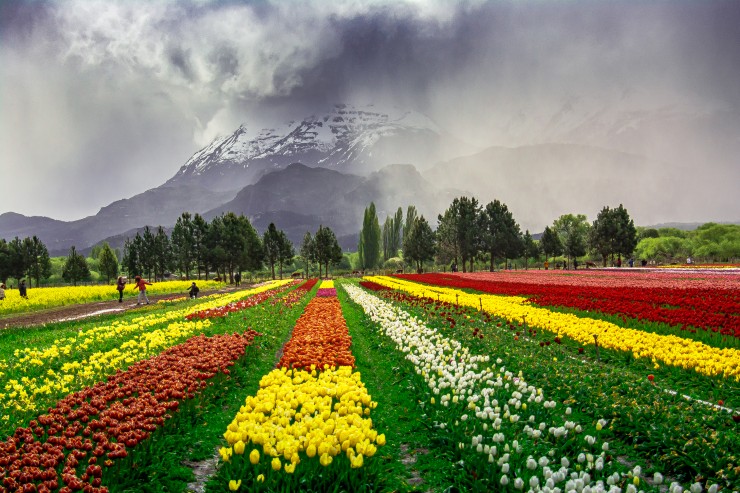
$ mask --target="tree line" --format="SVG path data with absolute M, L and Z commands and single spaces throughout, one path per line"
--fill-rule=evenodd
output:
M 246 271 L 255 272 L 266 266 L 274 279 L 278 276 L 282 279 L 284 266 L 291 263 L 296 256 L 295 248 L 286 233 L 271 223 L 261 237 L 245 216 L 227 212 L 209 222 L 199 215 L 185 212 L 177 220 L 169 236 L 161 226 L 154 231 L 147 227 L 124 244 L 122 266 L 129 275 L 144 275 L 149 278 L 162 279 L 167 272 L 178 272 L 187 279 L 206 277 L 213 273 L 216 277 L 233 282 L 234 274 Z M 319 263 L 319 272 L 327 273 L 330 265 L 338 264 L 343 256 L 335 235 L 331 229 L 321 225 L 314 236 L 308 231 L 304 237 L 300 253 L 307 264 L 307 272 L 313 263 Z
M 616 208 L 604 207 L 591 225 L 584 215 L 565 214 L 561 216 L 545 229 L 540 240 L 536 241 L 527 229 L 523 232 L 506 205 L 497 199 L 483 206 L 475 198 L 457 197 L 443 213 L 438 215 L 435 231 L 423 216 L 418 216 L 414 206 L 408 206 L 405 221 L 400 207 L 393 216 L 387 217 L 381 231 L 374 202 L 365 209 L 358 247 L 360 269 L 375 269 L 401 252 L 406 263 L 414 266 L 420 271 L 424 263 L 434 260 L 437 265 L 449 265 L 464 272 L 473 270 L 476 261 L 486 261 L 491 271 L 501 261 L 506 262 L 511 259 L 523 259 L 526 266 L 530 259 L 537 259 L 544 254 L 546 260 L 563 254 L 575 267 L 578 258 L 590 252 L 598 254 L 605 265 L 610 257 L 629 257 L 637 245 L 637 231 L 627 211 L 621 204 Z

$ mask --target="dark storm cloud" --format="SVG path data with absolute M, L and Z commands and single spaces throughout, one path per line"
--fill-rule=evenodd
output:
M 584 115 L 618 124 L 626 115 L 696 115 L 740 109 L 740 2 L 730 1 L 465 1 L 253 1 L 146 1 L 70 0 L 55 2 L 10 1 L 0 2 L 1 113 L 0 144 L 3 174 L 24 183 L 47 172 L 71 183 L 92 184 L 89 200 L 62 214 L 72 217 L 93 212 L 108 202 L 163 183 L 198 147 L 244 123 L 255 126 L 296 118 L 338 102 L 388 103 L 425 112 L 464 140 L 480 145 L 515 145 L 576 138 L 562 131 L 575 116 Z M 733 112 L 714 120 L 705 141 L 722 140 L 715 148 L 726 149 L 738 125 Z M 672 157 L 690 154 L 673 143 L 646 138 L 624 146 L 649 154 Z M 24 212 L 48 212 L 48 203 L 67 203 L 58 187 L 40 184 L 48 188 Z M 617 145 L 593 128 L 581 129 L 594 145 Z M 690 159 L 713 161 L 726 173 L 731 164 L 702 150 Z M 18 203 L 20 194 L 4 180 L 0 193 Z M 111 175 L 105 183 L 89 178 L 104 170 Z

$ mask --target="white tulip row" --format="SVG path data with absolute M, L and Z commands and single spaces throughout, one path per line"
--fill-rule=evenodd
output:
M 496 360 L 497 370 L 488 365 L 490 356 L 474 355 L 457 341 L 449 339 L 407 312 L 353 285 L 343 284 L 351 299 L 361 307 L 414 366 L 429 387 L 432 405 L 439 403 L 450 417 L 447 423 L 440 423 L 439 428 L 448 429 L 467 437 L 457 447 L 481 453 L 489 464 L 496 464 L 501 474 L 497 481 L 503 486 L 511 485 L 518 490 L 553 493 L 574 492 L 581 493 L 622 492 L 625 485 L 627 493 L 638 493 L 638 486 L 645 486 L 650 490 L 658 489 L 663 477 L 656 473 L 650 484 L 641 479 L 642 470 L 639 466 L 626 473 L 613 472 L 610 476 L 607 470 L 617 465 L 605 461 L 609 443 L 597 444 L 597 438 L 587 434 L 575 442 L 585 449 L 571 452 L 577 458 L 572 465 L 567 457 L 555 458 L 557 444 L 583 433 L 583 426 L 569 419 L 572 410 L 545 398 L 542 389 L 528 384 L 520 371 L 517 376 L 505 369 L 500 358 Z M 536 460 L 533 456 L 524 457 L 524 442 L 540 450 L 535 455 L 544 454 Z M 513 478 L 516 463 L 526 467 L 527 475 Z M 671 483 L 668 493 L 680 493 L 684 488 L 677 483 Z M 601 430 L 608 422 L 600 419 L 596 424 L 596 430 Z M 701 485 L 695 484 L 692 489 L 701 491 Z M 560 466 L 555 469 L 551 467 L 554 462 Z

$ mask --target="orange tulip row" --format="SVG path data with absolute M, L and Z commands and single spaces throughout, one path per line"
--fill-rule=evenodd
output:
M 318 297 L 311 300 L 296 324 L 291 338 L 285 346 L 278 367 L 311 369 L 312 364 L 316 368 L 322 369 L 325 365 L 332 366 L 355 366 L 355 359 L 350 350 L 351 338 L 337 297 Z

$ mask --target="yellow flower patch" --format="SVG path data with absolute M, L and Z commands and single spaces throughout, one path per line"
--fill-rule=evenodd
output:
M 365 279 L 381 285 L 407 292 L 415 296 L 438 297 L 442 301 L 483 310 L 517 323 L 522 322 L 562 336 L 568 336 L 584 345 L 595 344 L 594 336 L 598 336 L 598 344 L 605 348 L 631 352 L 635 358 L 649 358 L 669 366 L 693 370 L 704 375 L 730 377 L 740 382 L 740 350 L 729 348 L 719 349 L 693 340 L 671 335 L 661 335 L 618 326 L 602 320 L 578 317 L 572 314 L 553 312 L 547 309 L 533 306 L 523 298 L 482 294 L 470 294 L 460 290 L 424 285 L 386 276 L 372 276 Z
M 385 444 L 385 436 L 374 431 L 370 413 L 378 404 L 372 400 L 360 378 L 360 374 L 349 367 L 340 367 L 316 371 L 277 369 L 262 377 L 257 395 L 249 397 L 223 435 L 230 446 L 221 449 L 221 455 L 225 461 L 248 460 L 254 465 L 267 464 L 273 469 L 292 474 L 302 459 L 316 459 L 327 467 L 338 454 L 345 453 L 354 467 L 361 467 L 365 457 L 374 456 L 378 446 Z

